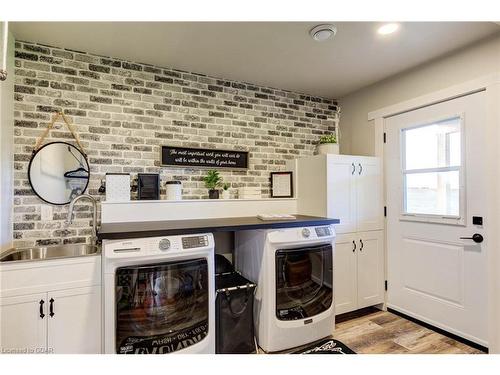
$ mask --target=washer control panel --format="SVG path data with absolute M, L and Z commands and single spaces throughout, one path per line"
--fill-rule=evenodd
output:
M 171 245 L 170 239 L 164 238 L 160 240 L 158 246 L 160 251 L 166 251 L 170 249 Z
M 302 236 L 306 238 L 309 238 L 311 234 L 311 233 L 310 229 L 306 228 L 303 228 L 302 231 Z
M 201 235 L 203 236 L 198 236 L 182 237 L 182 248 L 185 249 L 189 249 L 208 246 L 209 243 L 208 238 L 206 235 Z

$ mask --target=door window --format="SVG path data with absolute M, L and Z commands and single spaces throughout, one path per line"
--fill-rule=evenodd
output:
M 294 249 L 282 249 L 276 251 L 276 317 L 280 320 L 298 320 L 314 316 L 329 309 L 332 303 L 332 286 L 333 282 L 332 261 L 332 245 Z
M 423 216 L 438 218 L 459 219 L 463 217 L 463 206 L 462 202 L 463 194 L 463 143 L 462 120 L 459 115 L 446 119 L 409 128 L 403 129 L 401 136 L 402 144 L 401 151 L 403 186 L 403 216 Z
M 189 347 L 204 339 L 208 332 L 209 291 L 208 286 L 208 264 L 206 258 L 186 261 L 165 263 L 145 266 L 138 266 L 118 268 L 116 272 L 116 352 L 120 354 L 162 354 L 174 352 Z

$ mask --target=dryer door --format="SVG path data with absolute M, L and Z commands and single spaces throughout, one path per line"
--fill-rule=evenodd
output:
M 308 318 L 319 314 L 329 309 L 332 305 L 333 291 L 332 293 L 333 278 L 332 245 L 322 245 L 320 246 L 277 250 L 275 255 L 276 273 L 276 317 L 280 320 L 295 320 Z
M 208 333 L 209 301 L 208 264 L 206 258 L 191 260 L 150 265 L 123 267 L 116 270 L 115 280 L 116 290 L 116 353 L 123 354 L 131 353 L 160 354 L 175 352 L 186 348 L 197 343 L 205 338 Z

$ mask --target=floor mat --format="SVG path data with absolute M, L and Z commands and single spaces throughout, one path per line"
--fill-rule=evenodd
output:
M 326 339 L 319 341 L 308 347 L 300 349 L 301 350 L 293 352 L 290 354 L 356 354 L 354 351 L 341 342 L 337 340 L 331 339 Z

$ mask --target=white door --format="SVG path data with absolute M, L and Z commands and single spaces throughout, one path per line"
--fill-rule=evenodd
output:
M 370 231 L 368 232 L 359 232 L 357 235 L 358 248 L 357 252 L 358 286 L 357 301 L 358 309 L 370 306 L 384 302 L 384 284 L 385 280 L 384 275 L 384 240 L 383 231 Z
M 375 157 L 360 157 L 355 159 L 356 170 L 354 175 L 356 179 L 356 207 L 357 231 L 370 231 L 383 229 L 384 220 L 383 211 L 383 198 L 380 159 Z
M 357 237 L 353 234 L 341 234 L 336 237 L 335 247 L 334 270 L 334 291 L 335 311 L 336 315 L 355 310 L 357 309 L 357 248 L 359 245 Z
M 47 307 L 48 309 L 48 348 L 57 354 L 97 354 L 101 353 L 101 286 L 95 286 L 51 292 L 48 293 L 49 302 Z
M 356 166 L 354 158 L 349 156 L 329 155 L 327 159 L 327 177 L 328 175 L 327 187 L 328 217 L 333 217 L 340 220 L 340 224 L 334 226 L 337 233 L 348 233 L 356 231 L 356 197 L 355 180 Z
M 385 120 L 387 143 L 385 148 L 386 166 L 387 206 L 388 306 L 392 308 L 478 343 L 487 346 L 487 247 L 488 239 L 485 235 L 488 224 L 487 208 L 494 198 L 487 180 L 488 174 L 495 170 L 487 153 L 488 140 L 486 125 L 485 94 L 480 92 L 394 116 Z M 476 240 L 460 238 L 471 237 L 475 234 L 485 236 L 482 243 L 477 235 Z M 482 217 L 483 225 L 473 223 L 473 216 L 477 221 Z
M 2 353 L 45 353 L 47 342 L 46 343 L 47 320 L 47 295 L 44 293 L 21 296 L 0 298 L 0 322 L 1 326 L 0 339 L 0 346 Z

